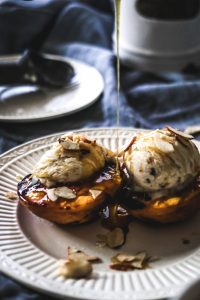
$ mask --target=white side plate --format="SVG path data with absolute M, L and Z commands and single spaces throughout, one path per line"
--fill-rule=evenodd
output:
M 67 61 L 74 67 L 77 77 L 78 84 L 65 89 L 61 89 L 44 92 L 40 91 L 37 91 L 31 87 L 20 87 L 13 89 L 6 93 L 10 97 L 0 100 L 0 121 L 24 122 L 45 120 L 71 114 L 81 110 L 93 104 L 98 99 L 104 88 L 104 83 L 101 74 L 94 68 L 84 63 L 77 60 L 51 55 L 47 55 L 47 57 L 54 58 L 58 58 Z

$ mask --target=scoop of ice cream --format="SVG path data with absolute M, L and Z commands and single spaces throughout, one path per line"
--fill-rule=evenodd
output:
M 133 181 L 134 189 L 137 191 L 147 192 L 155 196 L 159 195 L 161 196 L 167 193 L 171 189 L 179 190 L 186 186 L 197 175 L 200 170 L 200 154 L 195 144 L 191 140 L 191 136 L 188 136 L 170 127 L 159 130 L 141 133 L 137 135 L 130 145 L 125 151 L 125 163 L 129 174 Z
M 60 183 L 72 182 L 76 182 L 84 180 L 88 178 L 99 171 L 104 167 L 109 151 L 99 145 L 94 141 L 90 140 L 83 136 L 79 135 L 63 135 L 52 147 L 52 148 L 45 153 L 41 158 L 33 170 L 33 175 L 41 179 L 42 182 L 48 186 L 51 186 L 55 184 L 55 182 Z

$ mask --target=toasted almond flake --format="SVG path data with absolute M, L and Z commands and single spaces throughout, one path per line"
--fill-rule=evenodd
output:
M 80 148 L 79 144 L 76 142 L 71 141 L 73 140 L 68 139 L 68 137 L 61 137 L 58 141 L 60 145 L 62 145 L 63 148 L 67 150 L 79 150 Z
M 147 257 L 147 253 L 144 251 L 140 251 L 142 252 L 138 252 L 135 257 L 137 258 L 135 259 L 141 260 L 145 260 Z
M 167 129 L 172 132 L 179 136 L 180 136 L 186 139 L 192 139 L 195 138 L 191 135 L 186 133 L 173 128 L 169 126 L 168 125 Z
M 4 196 L 10 200 L 17 200 L 18 198 L 18 196 L 16 192 L 9 191 L 5 193 Z
M 101 192 L 103 191 L 98 190 L 90 189 L 89 191 L 91 194 L 94 200 L 103 193 Z
M 88 277 L 92 272 L 92 267 L 91 263 L 86 260 L 67 260 L 69 261 L 64 261 L 61 265 L 58 270 L 58 274 L 66 278 L 71 278 L 75 279 Z
M 59 198 L 58 197 L 55 193 L 55 188 L 51 188 L 53 189 L 47 189 L 47 195 L 50 200 L 55 201 Z
M 144 251 L 140 252 L 135 255 L 128 255 L 121 253 L 118 254 L 111 258 L 112 265 L 111 263 L 110 268 L 112 269 L 121 271 L 125 271 L 137 269 L 145 269 L 149 267 L 149 263 L 153 261 L 153 257 L 146 255 L 148 254 Z
M 138 252 L 135 256 L 135 260 L 132 262 L 131 263 L 132 266 L 137 269 L 143 269 L 147 267 L 148 263 L 148 257 L 146 252 L 144 251 L 140 252 Z
M 177 139 L 183 146 L 188 147 L 189 146 L 188 139 L 186 139 L 180 136 L 176 136 Z
M 118 262 L 123 263 L 128 263 L 133 261 L 137 258 L 136 257 L 135 255 L 128 255 L 120 253 L 115 256 L 111 258 L 112 262 L 115 262 L 118 263 L 116 262 L 120 263 Z
M 123 230 L 120 228 L 118 227 L 110 231 L 107 235 L 107 243 L 108 247 L 112 248 L 116 248 L 122 246 L 125 240 L 125 236 Z
M 63 198 L 70 199 L 74 199 L 76 198 L 76 194 L 70 189 L 66 187 L 58 187 L 57 189 L 56 187 L 54 192 L 56 196 Z
M 134 261 L 130 263 L 131 266 L 136 269 L 144 269 L 146 266 L 145 267 L 143 261 Z
M 74 249 L 76 248 L 68 247 L 68 254 L 67 258 L 70 260 L 86 260 L 92 263 L 99 263 L 103 261 L 98 257 L 96 256 L 91 256 L 80 250 Z

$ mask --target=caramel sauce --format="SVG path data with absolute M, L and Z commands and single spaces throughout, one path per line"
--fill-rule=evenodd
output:
M 115 203 L 111 203 L 102 209 L 100 213 L 101 221 L 102 226 L 108 229 L 112 229 L 111 230 L 117 227 L 119 227 L 125 230 L 126 233 L 128 231 L 128 227 L 130 220 L 130 216 L 127 209 L 126 209 L 117 202 Z
M 115 196 L 108 205 L 103 208 L 100 213 L 101 221 L 102 225 L 106 228 L 111 230 L 117 227 L 121 227 L 126 235 L 128 232 L 129 223 L 134 219 L 132 212 L 139 212 L 149 207 L 153 210 L 154 209 L 166 209 L 176 207 L 177 212 L 179 210 L 179 206 L 189 201 L 192 201 L 192 197 L 198 199 L 200 196 L 200 173 L 192 183 L 185 188 L 181 190 L 162 197 L 158 199 L 152 200 L 151 196 L 147 193 L 143 192 L 138 192 L 134 191 L 132 184 L 129 179 L 126 173 L 122 171 L 123 181 L 121 187 L 118 191 Z M 174 222 L 177 220 L 174 218 Z M 152 222 L 157 222 L 155 221 L 152 220 Z
M 76 195 L 77 197 L 81 195 L 90 195 L 90 189 L 94 189 L 101 190 L 107 194 L 111 197 L 115 192 L 115 186 L 113 186 L 113 181 L 116 183 L 117 187 L 120 185 L 120 177 L 118 173 L 116 173 L 116 166 L 107 164 L 103 170 L 98 174 L 97 174 L 85 182 L 58 184 L 52 188 L 55 188 L 61 186 L 65 186 L 72 190 Z M 18 193 L 21 200 L 28 201 L 34 204 L 34 203 L 41 204 L 45 205 L 48 201 L 52 202 L 48 197 L 47 192 L 48 188 L 43 184 L 41 182 L 38 178 L 35 182 L 35 179 L 30 173 L 18 184 Z M 73 200 L 61 198 L 57 200 L 68 202 L 72 202 Z
M 128 226 L 130 222 L 131 218 L 127 209 L 123 207 L 123 201 L 122 201 L 124 197 L 123 192 L 123 187 L 116 194 L 114 199 L 111 199 L 111 202 L 100 211 L 100 214 L 102 226 L 108 229 L 113 229 L 119 227 L 123 229 L 125 234 L 128 232 Z M 120 12 L 121 0 L 115 0 L 115 20 L 116 42 L 116 46 L 117 62 L 116 66 L 117 72 L 116 71 L 117 79 L 117 86 L 116 109 L 116 118 L 117 136 L 116 149 L 117 157 L 119 154 L 119 136 L 120 114 L 120 100 L 119 102 L 120 96 L 120 58 L 119 53 L 120 21 Z M 120 167 L 120 163 L 117 158 L 116 171 L 122 174 L 123 172 Z

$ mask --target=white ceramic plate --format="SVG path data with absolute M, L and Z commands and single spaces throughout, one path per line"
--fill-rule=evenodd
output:
M 37 91 L 30 87 L 20 87 L 13 89 L 6 93 L 7 97 L 0 100 L 0 121 L 24 122 L 27 121 L 40 121 L 74 113 L 83 109 L 93 104 L 98 99 L 104 88 L 104 83 L 101 74 L 94 68 L 84 63 L 77 60 L 51 55 L 45 55 L 50 58 L 57 58 L 69 62 L 74 67 L 77 77 L 78 84 L 73 85 L 65 89 L 61 89 L 47 92 Z
M 135 220 L 131 225 L 126 244 L 121 251 L 132 254 L 145 249 L 149 255 L 161 257 L 159 261 L 152 263 L 152 268 L 139 271 L 123 272 L 113 271 L 109 269 L 110 258 L 119 251 L 105 248 L 99 248 L 95 247 L 96 234 L 105 232 L 98 221 L 85 225 L 73 227 L 60 226 L 37 217 L 24 208 L 15 201 L 5 198 L 5 191 L 16 191 L 16 174 L 23 176 L 30 172 L 32 167 L 49 145 L 56 140 L 57 134 L 38 139 L 11 150 L 0 157 L 0 269 L 9 276 L 36 290 L 48 293 L 57 297 L 95 300 L 100 299 L 112 300 L 131 299 L 155 299 L 177 295 L 185 286 L 200 275 L 200 215 L 198 214 L 188 221 L 183 223 L 163 227 L 159 226 L 152 226 Z M 86 251 L 87 253 L 97 255 L 103 259 L 103 263 L 94 265 L 94 272 L 92 278 L 76 280 L 71 279 L 65 280 L 57 275 L 58 259 L 66 257 L 66 250 L 69 245 Z M 91 129 L 82 131 L 102 144 L 114 150 L 116 146 L 116 129 Z M 119 141 L 121 147 L 135 134 L 135 129 L 119 129 Z M 184 244 L 182 239 L 190 239 L 190 244 Z

